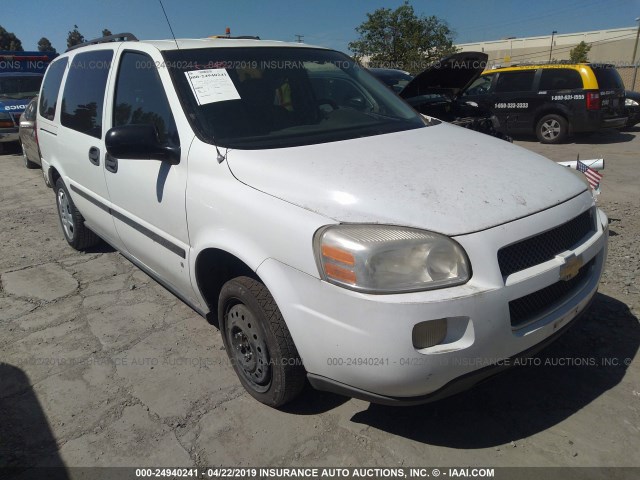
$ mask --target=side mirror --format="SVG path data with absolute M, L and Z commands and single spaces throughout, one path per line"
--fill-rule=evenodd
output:
M 106 151 L 112 156 L 119 159 L 131 159 L 156 160 L 165 161 L 171 164 L 178 164 L 180 161 L 180 147 L 167 146 L 160 143 L 155 127 L 149 124 L 134 124 L 114 127 L 107 131 L 105 138 Z

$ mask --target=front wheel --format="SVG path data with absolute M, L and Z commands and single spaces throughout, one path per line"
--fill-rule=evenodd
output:
M 221 332 L 227 353 L 235 371 L 245 389 L 260 402 L 273 407 L 280 407 L 295 398 L 305 385 L 305 371 L 283 317 L 274 299 L 264 284 L 252 278 L 246 277 L 238 277 L 229 281 L 223 286 L 219 298 L 218 315 Z
M 557 144 L 563 142 L 566 138 L 568 134 L 568 124 L 565 118 L 556 114 L 549 114 L 541 118 L 538 122 L 536 128 L 536 134 L 539 141 L 545 144 Z
M 100 239 L 96 234 L 84 225 L 84 219 L 81 214 L 77 209 L 71 198 L 62 178 L 58 178 L 55 185 L 56 203 L 60 222 L 65 238 L 71 247 L 77 250 L 84 250 L 99 243 Z

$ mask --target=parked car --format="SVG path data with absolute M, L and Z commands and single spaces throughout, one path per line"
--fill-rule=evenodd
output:
M 616 69 L 612 65 L 586 64 L 551 64 L 514 66 L 486 71 L 461 95 L 461 100 L 475 102 L 481 107 L 492 111 L 498 118 L 501 130 L 507 134 L 534 133 L 541 143 L 562 143 L 571 133 L 596 131 L 606 128 L 622 128 L 627 120 L 624 108 L 624 85 Z
M 625 108 L 628 119 L 625 127 L 632 127 L 639 123 L 640 123 L 640 93 L 633 91 L 626 90 L 625 95 Z
M 369 70 L 375 77 L 379 79 L 395 92 L 399 94 L 414 77 L 408 72 L 402 70 L 386 68 L 369 68 Z
M 5 143 L 19 141 L 19 119 L 30 99 L 36 95 L 40 88 L 44 73 L 50 61 L 57 56 L 57 53 L 46 52 L 0 51 L 0 151 L 2 151 Z
M 378 68 L 370 69 L 371 73 L 392 89 L 422 114 L 435 117 L 453 124 L 511 141 L 510 137 L 501 132 L 499 119 L 487 108 L 481 108 L 476 102 L 460 100 L 460 94 L 481 75 L 487 64 L 488 55 L 480 52 L 462 52 L 447 57 L 433 64 L 415 77 L 398 70 Z
M 229 38 L 138 42 L 131 34 L 119 34 L 128 41 L 96 40 L 64 53 L 49 66 L 40 92 L 37 126 L 43 169 L 53 189 L 63 235 L 71 247 L 84 250 L 103 239 L 202 315 L 217 321 L 229 358 L 243 386 L 256 400 L 278 407 L 296 397 L 307 379 L 316 388 L 389 404 L 423 403 L 468 388 L 508 365 L 512 357 L 529 356 L 566 330 L 585 310 L 595 294 L 607 253 L 608 219 L 595 205 L 587 183 L 564 167 L 517 146 L 431 118 L 423 117 L 343 53 L 303 44 Z
M 39 148 L 37 142 L 36 119 L 38 98 L 36 95 L 29 103 L 25 110 L 21 115 L 19 121 L 19 135 L 25 167 L 29 169 L 40 168 L 41 164 Z
M 516 66 L 486 70 L 488 56 L 480 52 L 461 52 L 445 58 L 431 66 L 417 76 L 397 93 L 420 112 L 446 121 L 489 133 L 510 136 L 514 134 L 535 134 L 541 143 L 561 143 L 572 133 L 596 131 L 605 128 L 622 128 L 626 123 L 627 114 L 624 107 L 624 87 L 618 72 L 612 65 L 600 64 L 553 64 Z

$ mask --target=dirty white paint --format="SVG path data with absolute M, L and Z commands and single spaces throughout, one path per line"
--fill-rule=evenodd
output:
M 397 133 L 295 148 L 228 152 L 229 167 L 239 180 L 261 191 L 342 222 L 364 222 L 397 224 L 422 228 L 450 235 L 463 234 L 495 226 L 548 208 L 575 196 L 586 189 L 584 183 L 552 161 L 502 140 L 443 123 L 436 126 Z

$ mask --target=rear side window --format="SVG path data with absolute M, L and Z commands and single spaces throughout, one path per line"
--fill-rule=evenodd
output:
M 134 52 L 124 52 L 121 58 L 116 87 L 113 117 L 114 126 L 121 126 L 131 124 L 149 124 L 154 125 L 161 143 L 173 146 L 180 146 L 179 137 L 174 119 L 160 78 L 157 72 L 154 61 L 146 55 Z
M 112 50 L 99 50 L 76 55 L 70 65 L 65 85 L 62 102 L 61 119 L 62 125 L 97 138 L 101 138 L 102 132 L 102 115 L 106 83 L 113 54 Z
M 532 89 L 533 81 L 535 74 L 535 70 L 527 70 L 525 71 L 503 72 L 499 74 L 495 91 L 498 93 L 512 92 L 529 91 Z
M 624 89 L 623 82 L 619 74 L 615 68 L 606 66 L 600 67 L 591 66 L 597 79 L 599 90 L 609 90 Z
M 578 71 L 570 69 L 562 69 L 552 68 L 550 69 L 543 69 L 542 72 L 540 81 L 539 90 L 554 90 L 577 89 L 582 89 L 583 87 L 582 79 Z
M 68 63 L 68 58 L 66 58 L 51 63 L 47 71 L 42 88 L 41 95 L 39 101 L 39 110 L 41 116 L 49 120 L 54 120 L 57 104 L 57 100 L 63 76 Z

